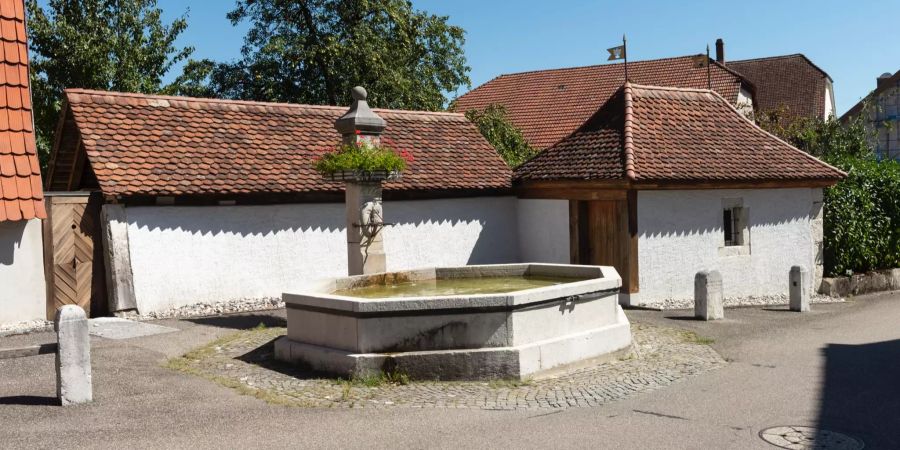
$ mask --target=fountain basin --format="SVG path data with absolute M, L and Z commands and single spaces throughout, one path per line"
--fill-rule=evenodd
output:
M 401 372 L 415 379 L 471 379 L 522 378 L 539 372 L 623 349 L 631 344 L 630 324 L 616 301 L 621 279 L 613 267 L 529 263 L 436 268 L 337 278 L 318 283 L 307 292 L 283 295 L 287 311 L 287 335 L 275 342 L 275 357 L 282 361 L 306 364 L 317 370 L 347 376 L 361 376 L 383 372 Z

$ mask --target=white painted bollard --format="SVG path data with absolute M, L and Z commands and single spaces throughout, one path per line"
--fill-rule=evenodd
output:
M 62 406 L 92 402 L 92 383 L 89 334 L 88 322 L 84 311 L 81 307 L 74 305 L 66 305 L 57 310 L 55 318 L 55 329 L 57 333 L 58 347 L 56 359 L 57 375 L 57 394 Z
M 694 300 L 695 298 L 695 317 L 705 320 L 718 320 L 724 318 L 722 277 L 718 271 L 701 271 L 696 274 L 695 279 Z
M 809 273 L 807 269 L 800 266 L 794 266 L 790 269 L 789 280 L 789 307 L 791 311 L 804 312 L 810 311 Z

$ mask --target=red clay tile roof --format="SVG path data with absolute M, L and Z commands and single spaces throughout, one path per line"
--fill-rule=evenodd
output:
M 642 86 L 628 83 L 581 129 L 516 169 L 517 180 L 543 180 L 566 179 L 593 180 L 628 180 L 636 182 L 745 182 L 770 181 L 836 181 L 843 177 L 844 173 L 767 133 L 748 120 L 715 91 Z
M 69 125 L 77 127 L 91 167 L 105 195 L 197 195 L 270 193 L 283 194 L 343 191 L 343 183 L 325 182 L 312 166 L 315 155 L 340 143 L 340 136 L 334 128 L 334 121 L 346 111 L 346 107 L 316 106 L 160 96 L 71 89 L 66 91 Z M 410 150 L 415 157 L 400 181 L 385 183 L 386 190 L 479 190 L 508 188 L 512 173 L 493 148 L 462 114 L 383 110 L 374 110 L 388 122 L 383 138 L 396 148 Z M 59 152 L 74 151 L 77 141 L 60 146 Z M 51 185 L 60 180 L 51 179 Z
M 773 110 L 784 107 L 792 114 L 802 117 L 824 117 L 825 111 L 826 84 L 830 78 L 827 73 L 815 65 L 802 54 L 788 55 L 726 62 L 727 66 L 741 74 L 756 86 L 755 109 L 763 111 Z
M 547 148 L 574 132 L 606 102 L 623 84 L 624 76 L 622 63 L 549 70 L 502 75 L 480 86 L 457 99 L 455 109 L 462 112 L 472 109 L 482 109 L 494 103 L 504 105 L 512 122 L 521 129 L 527 140 L 534 146 L 540 149 Z M 633 82 L 642 84 L 691 88 L 707 88 L 707 68 L 696 66 L 692 56 L 672 58 L 632 62 L 628 64 L 629 79 Z M 737 102 L 742 83 L 739 75 L 713 61 L 710 66 L 712 88 L 733 103 Z
M 0 0 L 0 42 L 2 49 L 0 56 L 0 221 L 12 221 L 46 217 L 40 173 L 33 130 L 32 107 L 29 86 L 28 59 L 24 18 L 23 0 Z

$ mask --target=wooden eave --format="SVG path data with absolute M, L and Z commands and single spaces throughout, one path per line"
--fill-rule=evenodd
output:
M 775 189 L 798 188 L 821 188 L 833 185 L 840 180 L 833 179 L 732 181 L 633 181 L 621 179 L 609 180 L 547 180 L 521 181 L 514 183 L 516 193 L 520 198 L 549 199 L 595 200 L 612 200 L 625 198 L 625 192 L 631 190 L 697 190 L 720 189 Z

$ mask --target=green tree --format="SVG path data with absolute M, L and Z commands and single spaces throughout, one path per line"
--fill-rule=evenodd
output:
M 492 144 L 500 155 L 509 166 L 515 168 L 529 159 L 536 154 L 537 150 L 528 143 L 521 132 L 508 118 L 505 108 L 498 104 L 492 104 L 482 111 L 470 110 L 465 112 L 465 117 L 475 124 L 488 142 Z
M 413 9 L 411 1 L 401 0 L 238 0 L 236 8 L 227 15 L 234 25 L 248 20 L 251 27 L 245 37 L 241 60 L 229 63 L 216 63 L 207 60 L 190 62 L 179 82 L 181 94 L 256 100 L 338 105 L 350 103 L 350 89 L 356 85 L 363 85 L 370 93 L 369 102 L 380 107 L 425 110 L 441 110 L 446 102 L 445 94 L 470 83 L 463 50 L 464 32 L 462 28 L 448 24 L 449 19 Z
M 175 41 L 188 25 L 185 15 L 166 25 L 161 19 L 161 10 L 156 5 L 156 0 L 50 0 L 44 8 L 35 0 L 28 0 L 27 4 L 31 60 L 31 73 L 37 142 L 43 168 L 46 165 L 62 102 L 62 91 L 66 88 L 81 88 L 151 93 L 177 90 L 172 86 L 163 86 L 162 78 L 176 64 L 189 57 L 194 48 L 176 46 Z
M 785 108 L 755 113 L 757 123 L 764 129 L 789 142 L 798 148 L 816 157 L 827 160 L 846 157 L 867 158 L 873 156 L 872 148 L 870 143 L 873 137 L 866 127 L 865 122 L 859 117 L 842 123 L 833 117 L 827 119 L 808 117 L 798 117 L 788 114 Z

